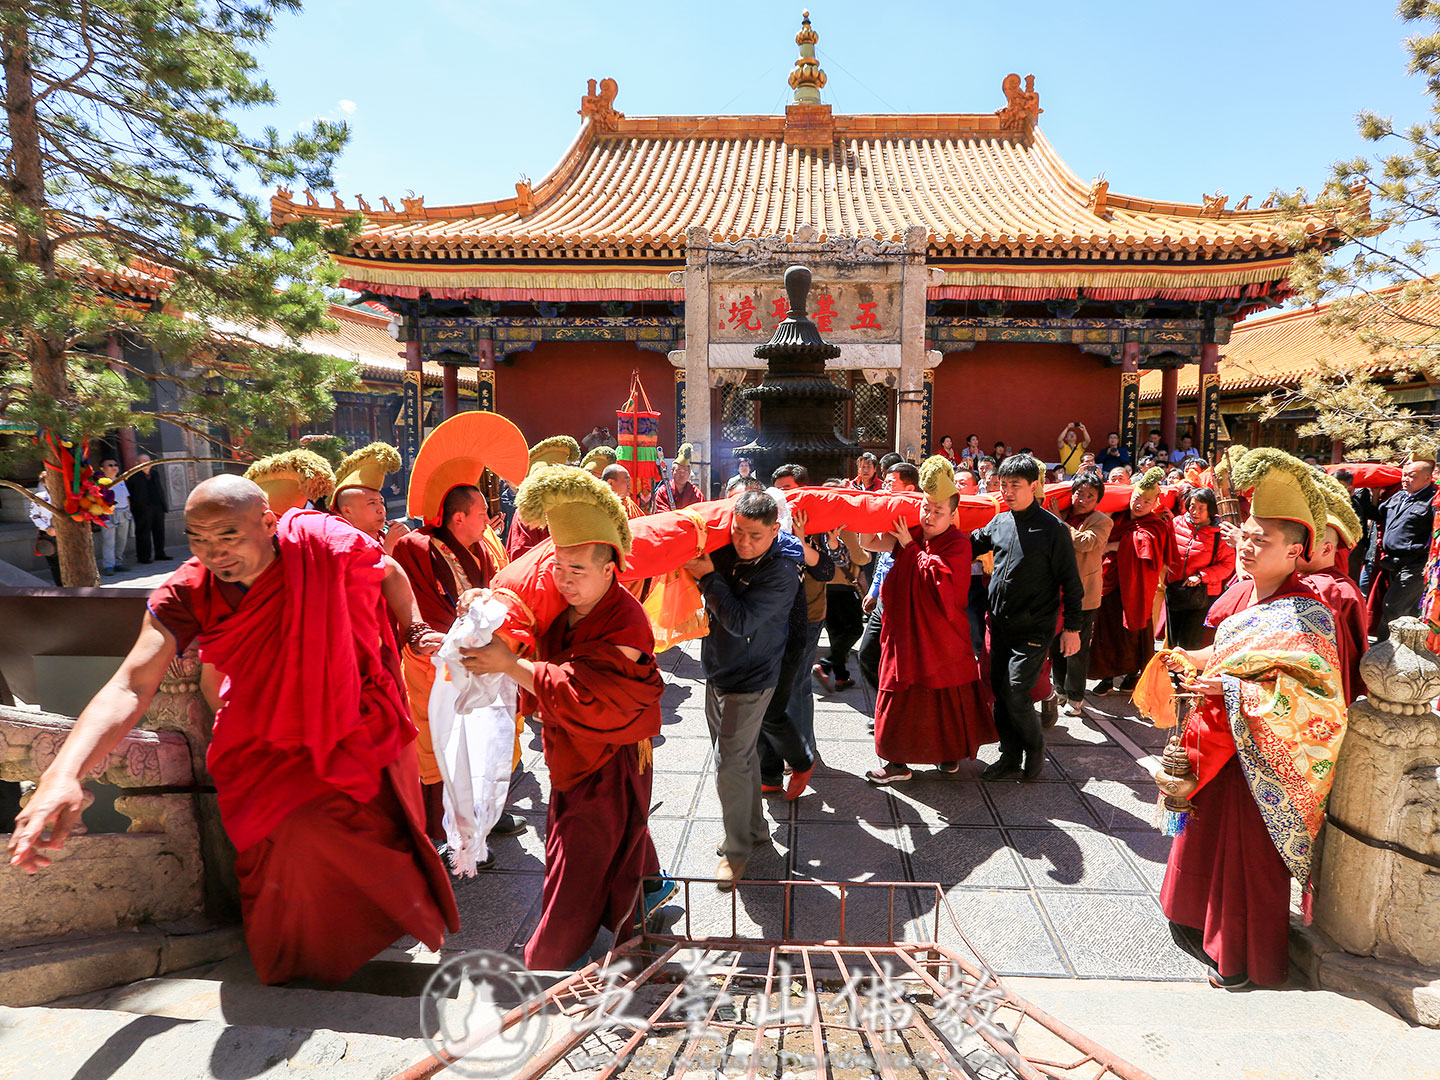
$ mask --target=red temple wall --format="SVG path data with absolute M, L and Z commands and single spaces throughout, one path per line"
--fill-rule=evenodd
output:
M 1095 450 L 1103 446 L 1108 432 L 1118 429 L 1120 369 L 1069 344 L 1015 344 L 986 342 L 969 351 L 950 353 L 935 371 L 931 433 L 935 448 L 945 434 L 951 435 L 957 453 L 963 448 L 967 434 L 977 433 L 987 454 L 996 441 L 1004 440 L 1015 450 L 1030 446 L 1043 461 L 1055 461 L 1057 435 L 1066 424 L 1077 419 L 1087 426 Z
M 628 398 L 632 371 L 637 369 L 653 409 L 660 413 L 660 441 L 668 456 L 672 457 L 678 444 L 675 437 L 675 369 L 664 355 L 623 342 L 541 342 L 532 350 L 509 354 L 514 363 L 496 363 L 496 411 L 516 422 L 531 445 L 551 435 L 568 434 L 580 441 L 596 424 L 616 431 L 616 412 Z

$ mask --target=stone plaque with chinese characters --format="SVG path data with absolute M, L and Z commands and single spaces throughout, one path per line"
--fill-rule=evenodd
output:
M 901 288 L 898 281 L 826 281 L 817 274 L 809 299 L 809 315 L 827 341 L 838 344 L 899 342 L 901 338 Z M 761 344 L 769 340 L 776 327 L 789 313 L 785 290 L 781 281 L 748 282 L 742 281 L 713 281 L 711 289 L 710 342 Z

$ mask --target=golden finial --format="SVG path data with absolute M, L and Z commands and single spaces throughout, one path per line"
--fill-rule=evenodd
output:
M 819 36 L 811 26 L 808 9 L 802 12 L 802 26 L 795 39 L 800 49 L 800 54 L 789 77 L 789 84 L 794 91 L 794 103 L 820 103 L 820 90 L 826 85 L 827 77 L 815 57 L 815 47 Z

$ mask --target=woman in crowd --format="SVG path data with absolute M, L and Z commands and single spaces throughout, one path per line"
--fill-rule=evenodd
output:
M 937 453 L 953 464 L 957 461 L 956 454 L 954 448 L 952 436 L 946 435 L 941 438 L 940 446 Z
M 1200 649 L 1213 643 L 1214 630 L 1205 626 L 1205 618 L 1214 599 L 1223 591 L 1235 572 L 1236 551 L 1224 538 L 1218 525 L 1218 511 L 1215 491 L 1204 487 L 1190 488 L 1185 497 L 1185 512 L 1173 524 L 1178 556 L 1171 567 L 1166 586 L 1166 636 L 1168 645 L 1189 649 Z

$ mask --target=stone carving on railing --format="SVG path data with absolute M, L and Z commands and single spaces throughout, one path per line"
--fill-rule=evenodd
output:
M 1353 703 L 1330 797 L 1314 906 L 1315 927 L 1345 953 L 1322 955 L 1319 960 L 1321 985 L 1379 993 L 1411 1020 L 1440 1027 L 1440 715 L 1433 706 L 1440 695 L 1440 659 L 1426 647 L 1427 626 L 1415 617 L 1392 621 L 1389 640 L 1378 643 L 1362 659 L 1360 669 L 1369 694 Z

